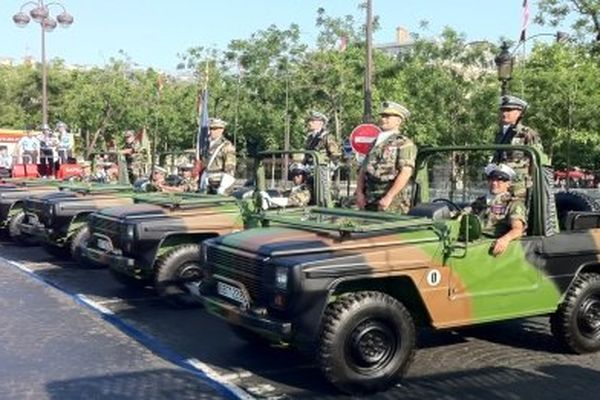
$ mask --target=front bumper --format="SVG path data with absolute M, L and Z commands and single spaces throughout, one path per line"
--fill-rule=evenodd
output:
M 33 219 L 32 221 L 23 222 L 19 224 L 19 228 L 21 232 L 27 235 L 35 238 L 40 241 L 50 241 L 51 232 L 41 223 L 37 219 Z
M 222 300 L 215 296 L 201 295 L 202 302 L 206 310 L 212 314 L 221 318 L 232 324 L 246 328 L 255 332 L 274 341 L 281 342 L 290 342 L 292 338 L 292 326 L 291 322 L 278 321 L 263 315 L 259 315 L 249 310 L 242 309 L 241 307 Z
M 107 266 L 119 272 L 134 277 L 138 277 L 139 273 L 135 267 L 135 259 L 111 252 L 91 247 L 82 248 L 82 253 L 84 257 L 92 261 L 101 265 Z

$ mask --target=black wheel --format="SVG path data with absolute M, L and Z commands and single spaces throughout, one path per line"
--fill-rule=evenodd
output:
M 186 244 L 177 247 L 169 251 L 158 260 L 156 265 L 155 282 L 155 288 L 160 297 L 164 298 L 170 304 L 176 307 L 184 307 L 199 306 L 201 303 L 199 299 L 190 294 L 188 290 L 184 285 L 187 282 L 200 281 L 203 275 L 201 261 L 201 246 L 197 244 Z
M 42 242 L 41 245 L 44 250 L 48 253 L 56 258 L 61 260 L 68 259 L 70 256 L 70 252 L 68 247 L 63 247 L 57 246 L 53 244 L 45 242 Z
M 26 216 L 25 211 L 19 211 L 10 218 L 8 225 L 8 232 L 11 239 L 17 244 L 21 246 L 32 246 L 38 244 L 36 239 L 29 235 L 23 233 L 20 228 L 20 225 L 24 220 Z
M 73 235 L 70 242 L 70 253 L 73 260 L 77 262 L 80 267 L 85 268 L 103 268 L 104 265 L 95 262 L 84 257 L 82 251 L 83 248 L 87 247 L 87 244 L 91 236 L 89 227 L 86 223 L 76 231 Z
M 399 379 L 412 360 L 415 349 L 415 326 L 411 315 L 404 305 L 388 295 L 378 292 L 356 292 L 342 296 L 328 307 L 325 312 L 318 353 L 321 368 L 329 381 L 340 390 L 347 393 L 369 393 L 385 389 Z
M 571 351 L 579 354 L 600 351 L 600 274 L 594 273 L 581 273 L 572 284 L 557 310 L 551 317 L 551 326 L 552 332 L 562 345 Z
M 559 229 L 564 230 L 566 225 L 567 217 L 569 211 L 600 211 L 600 206 L 596 200 L 590 196 L 580 192 L 570 191 L 561 191 L 555 193 L 555 197 L 557 216 L 559 223 Z

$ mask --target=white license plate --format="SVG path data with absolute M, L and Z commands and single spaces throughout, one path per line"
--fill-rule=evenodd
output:
M 221 282 L 217 282 L 217 293 L 220 295 L 235 301 L 241 304 L 246 304 L 247 301 L 241 289 L 231 285 Z
M 105 239 L 99 238 L 97 240 L 97 247 L 103 250 L 108 251 L 112 250 L 112 245 L 110 241 Z

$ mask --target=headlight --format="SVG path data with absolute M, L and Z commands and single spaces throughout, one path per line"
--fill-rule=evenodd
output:
M 201 260 L 204 267 L 205 265 L 205 268 L 208 264 L 208 258 L 207 254 L 208 252 L 208 248 L 207 244 L 203 243 L 202 242 L 201 251 Z
M 288 286 L 288 269 L 284 267 L 276 267 L 275 272 L 275 287 L 278 289 L 283 290 L 287 290 Z
M 131 224 L 126 224 L 121 226 L 121 241 L 124 251 L 128 252 L 132 252 L 132 245 L 135 238 L 135 225 Z
M 47 215 L 47 221 L 49 226 L 53 224 L 53 221 L 55 216 L 55 212 L 54 205 L 50 203 L 46 211 Z

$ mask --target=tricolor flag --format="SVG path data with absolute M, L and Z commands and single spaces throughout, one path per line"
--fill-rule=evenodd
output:
M 526 40 L 526 32 L 529 22 L 529 13 L 528 0 L 523 0 L 523 2 L 522 25 L 520 37 L 519 41 L 522 42 Z
M 197 134 L 196 149 L 198 159 L 204 158 L 208 155 L 209 137 L 209 127 L 208 104 L 208 89 L 204 89 L 202 93 L 200 98 L 199 107 L 199 125 Z

